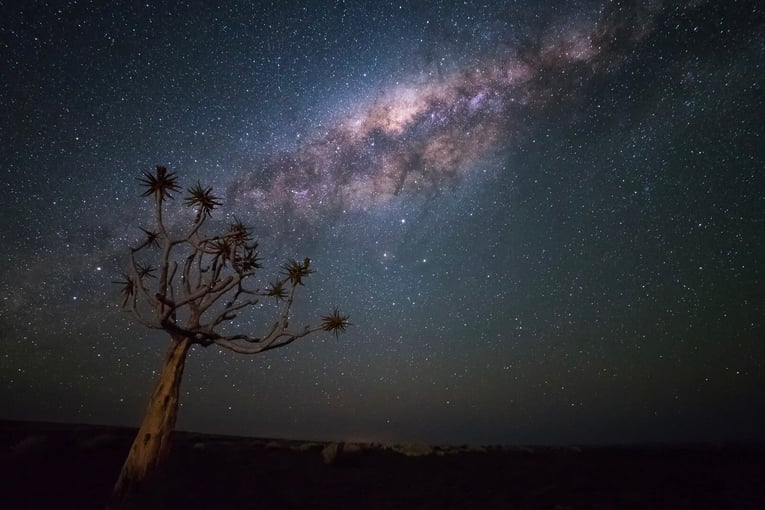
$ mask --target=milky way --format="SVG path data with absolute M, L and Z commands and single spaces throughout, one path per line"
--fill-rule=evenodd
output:
M 601 18 L 593 22 L 578 21 L 561 27 L 551 27 L 535 41 L 503 53 L 478 56 L 470 67 L 449 75 L 415 80 L 409 84 L 396 84 L 378 93 L 373 99 L 350 108 L 320 132 L 310 135 L 292 151 L 275 156 L 262 167 L 254 168 L 237 179 L 229 188 L 229 197 L 241 208 L 294 216 L 306 219 L 318 219 L 330 211 L 354 212 L 385 204 L 397 196 L 432 195 L 453 186 L 476 168 L 478 162 L 491 160 L 500 151 L 519 141 L 529 111 L 540 116 L 551 103 L 558 105 L 571 99 L 595 77 L 608 73 L 621 64 L 627 53 L 650 32 L 657 6 L 624 8 L 619 6 L 601 11 Z

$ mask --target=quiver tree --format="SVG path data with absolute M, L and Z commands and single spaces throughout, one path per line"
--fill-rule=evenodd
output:
M 142 196 L 153 198 L 154 218 L 152 228 L 141 228 L 144 238 L 136 247 L 130 247 L 130 265 L 121 282 L 122 306 L 139 322 L 149 328 L 167 331 L 170 337 L 170 345 L 137 435 L 131 447 L 113 491 L 110 507 L 119 508 L 136 489 L 148 481 L 155 469 L 168 456 L 170 435 L 175 425 L 178 409 L 179 388 L 188 351 L 193 344 L 205 347 L 214 345 L 242 354 L 254 354 L 281 347 L 317 331 L 326 331 L 336 334 L 345 331 L 350 321 L 335 308 L 316 325 L 291 330 L 289 320 L 296 292 L 312 271 L 308 257 L 301 261 L 290 259 L 282 266 L 280 274 L 263 288 L 251 287 L 253 278 L 261 267 L 257 244 L 247 226 L 236 220 L 216 235 L 208 236 L 203 233 L 205 222 L 221 203 L 210 188 L 198 184 L 188 189 L 183 203 L 195 211 L 186 232 L 177 236 L 170 232 L 163 215 L 165 203 L 181 190 L 175 174 L 158 165 L 155 173 L 144 172 L 140 182 L 146 188 Z M 273 299 L 277 304 L 276 317 L 261 337 L 234 330 L 234 321 L 238 314 L 258 303 L 260 299 Z

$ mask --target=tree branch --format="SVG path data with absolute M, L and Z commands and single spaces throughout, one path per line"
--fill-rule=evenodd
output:
M 224 348 L 240 354 L 255 354 L 286 346 L 298 339 L 306 336 L 322 329 L 319 327 L 312 328 L 307 325 L 302 332 L 298 333 L 286 331 L 287 330 L 276 331 L 264 338 L 254 338 L 244 335 L 223 336 L 213 339 L 213 343 Z
M 333 315 L 322 317 L 322 325 L 314 327 L 307 326 L 301 331 L 289 331 L 289 322 L 297 288 L 312 271 L 307 258 L 301 263 L 290 258 L 282 268 L 285 276 L 265 290 L 245 288 L 245 282 L 261 268 L 257 242 L 253 240 L 251 230 L 235 219 L 221 235 L 205 238 L 201 231 L 211 211 L 220 204 L 210 188 L 196 187 L 188 190 L 190 194 L 185 200 L 185 206 L 197 207 L 195 217 L 184 238 L 171 239 L 163 215 L 163 206 L 180 188 L 173 173 L 168 173 L 165 167 L 158 166 L 155 175 L 144 171 L 144 178 L 139 179 L 147 189 L 143 196 L 153 196 L 156 226 L 143 232 L 148 236 L 137 248 L 130 248 L 130 273 L 119 284 L 123 285 L 123 307 L 133 315 L 139 323 L 153 329 L 164 329 L 172 335 L 179 335 L 206 346 L 215 343 L 223 348 L 244 354 L 252 354 L 284 346 L 316 331 L 342 331 L 349 324 L 346 316 L 339 315 L 336 309 Z M 242 334 L 226 335 L 216 331 L 217 327 L 236 318 L 238 312 L 259 303 L 259 297 L 275 297 L 277 318 L 264 337 L 253 337 Z M 145 248 L 159 249 L 155 279 L 154 266 L 142 264 Z

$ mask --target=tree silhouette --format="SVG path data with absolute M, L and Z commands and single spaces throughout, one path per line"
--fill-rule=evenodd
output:
M 263 289 L 249 287 L 252 278 L 261 267 L 257 242 L 253 240 L 251 230 L 238 220 L 233 221 L 222 233 L 207 238 L 202 232 L 204 223 L 222 203 L 210 187 L 204 187 L 199 183 L 187 190 L 184 205 L 196 211 L 187 231 L 176 237 L 170 233 L 163 215 L 164 204 L 181 190 L 175 173 L 157 165 L 155 173 L 144 172 L 140 182 L 146 188 L 142 196 L 154 198 L 154 226 L 149 229 L 140 228 L 145 237 L 138 246 L 130 249 L 130 268 L 117 283 L 121 286 L 122 306 L 147 328 L 165 330 L 170 335 L 170 345 L 144 416 L 114 488 L 109 508 L 121 508 L 136 491 L 148 481 L 169 453 L 170 439 L 177 418 L 179 390 L 187 353 L 193 344 L 205 347 L 214 345 L 242 354 L 254 354 L 285 346 L 316 331 L 324 331 L 339 334 L 349 326 L 348 316 L 341 314 L 336 307 L 329 315 L 321 317 L 318 325 L 295 330 L 288 327 L 296 291 L 313 271 L 308 258 L 302 260 L 288 259 L 281 268 L 281 274 Z M 233 331 L 232 321 L 243 311 L 259 302 L 259 298 L 273 298 L 277 305 L 277 318 L 261 337 Z

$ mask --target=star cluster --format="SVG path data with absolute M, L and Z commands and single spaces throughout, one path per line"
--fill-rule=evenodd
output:
M 315 335 L 253 358 L 199 346 L 190 353 L 182 389 L 180 428 L 247 435 L 349 440 L 497 443 L 581 443 L 761 440 L 765 302 L 762 266 L 765 212 L 761 118 L 763 53 L 762 8 L 755 2 L 610 2 L 593 0 L 559 3 L 509 2 L 289 2 L 155 3 L 102 7 L 71 1 L 55 7 L 3 7 L 0 31 L 2 165 L 0 300 L 0 402 L 4 418 L 131 424 L 138 422 L 168 340 L 121 313 L 119 288 L 111 284 L 128 264 L 128 250 L 150 223 L 150 203 L 142 198 L 137 178 L 160 163 L 177 173 L 183 186 L 211 186 L 223 203 L 208 222 L 213 229 L 236 219 L 251 225 L 261 242 L 266 284 L 287 257 L 310 257 L 315 271 L 298 297 L 293 322 L 314 322 L 337 304 L 354 325 L 341 337 Z M 262 329 L 273 311 L 266 302 L 237 322 L 248 334 Z M 169 201 L 166 218 L 175 230 L 194 218 L 179 200 Z

